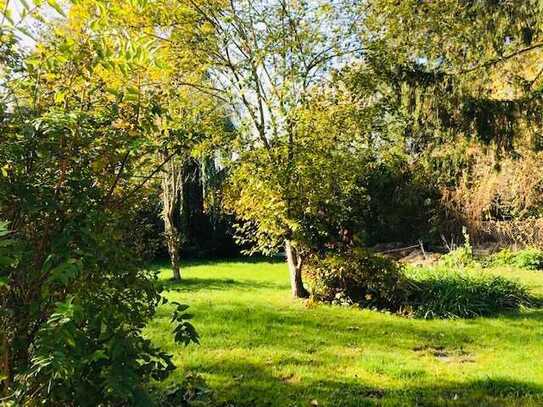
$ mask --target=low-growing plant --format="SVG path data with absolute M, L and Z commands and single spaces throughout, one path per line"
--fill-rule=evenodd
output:
M 390 259 L 372 253 L 360 248 L 355 248 L 320 256 L 314 256 L 309 263 L 306 271 L 311 283 L 312 295 L 316 300 L 338 304 L 357 304 L 363 307 L 396 311 L 400 310 L 409 292 L 409 282 L 404 276 L 402 266 Z
M 488 266 L 507 266 L 520 268 L 530 270 L 543 270 L 543 251 L 537 248 L 529 247 L 521 250 L 514 251 L 509 248 L 502 249 L 491 257 L 487 263 Z
M 473 249 L 471 245 L 470 238 L 465 229 L 464 229 L 463 233 L 464 235 L 465 243 L 461 246 L 451 251 L 440 258 L 440 264 L 447 268 L 462 268 L 467 267 L 473 265 L 475 261 L 473 251 Z
M 216 395 L 208 386 L 204 378 L 200 375 L 189 372 L 189 373 L 185 375 L 182 382 L 171 386 L 165 391 L 158 390 L 158 394 L 159 396 L 156 404 L 162 407 L 205 407 L 215 405 L 217 404 Z
M 453 270 L 440 267 L 432 269 L 410 269 L 408 275 L 418 289 L 411 291 L 409 303 L 416 317 L 429 318 L 470 318 L 491 315 L 502 311 L 517 310 L 523 306 L 529 306 L 535 303 L 527 288 L 518 282 L 499 276 L 467 270 Z

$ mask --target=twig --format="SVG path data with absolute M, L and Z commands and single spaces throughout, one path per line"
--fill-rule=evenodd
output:
M 384 251 L 377 252 L 377 253 L 382 254 L 386 254 L 390 253 L 399 252 L 406 250 L 415 248 L 419 247 L 419 244 L 415 244 L 415 245 L 400 248 L 392 249 Z
M 441 234 L 441 238 L 445 245 L 445 246 L 449 252 L 453 250 L 452 249 L 451 247 L 447 241 L 443 234 Z
M 424 249 L 424 246 L 422 240 L 419 240 L 419 244 L 424 258 L 427 259 L 426 253 Z
M 120 203 L 122 204 L 123 203 L 131 197 L 142 188 L 144 187 L 147 182 L 148 181 L 154 177 L 172 158 L 180 152 L 176 151 L 175 151 L 168 156 L 167 156 L 165 160 L 150 173 L 149 175 L 145 176 L 144 180 L 139 184 L 130 192 L 128 193 Z
M 111 186 L 104 200 L 104 204 L 107 204 L 113 194 L 114 191 L 123 173 L 130 154 L 130 149 L 125 155 L 123 158 L 121 162 L 121 166 L 112 185 Z

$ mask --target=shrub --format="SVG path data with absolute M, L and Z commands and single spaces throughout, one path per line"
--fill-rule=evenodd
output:
M 489 266 L 510 266 L 530 270 L 543 270 L 543 251 L 533 247 L 517 251 L 513 251 L 508 248 L 504 249 L 493 255 L 488 263 Z
M 0 347 L 3 363 L 0 367 L 0 383 L 9 386 L 9 398 L 17 405 L 34 405 L 34 400 L 47 400 L 47 405 L 56 406 L 73 405 L 73 399 L 81 406 L 114 405 L 148 405 L 145 384 L 153 380 L 164 380 L 174 368 L 171 355 L 154 346 L 141 332 L 153 316 L 158 306 L 166 300 L 161 295 L 155 272 L 145 270 L 132 261 L 134 255 L 122 243 L 127 240 L 123 233 L 117 240 L 113 234 L 122 231 L 121 223 L 110 229 L 103 225 L 104 235 L 97 234 L 95 229 L 83 229 L 79 221 L 77 229 L 67 225 L 65 231 L 53 241 L 57 250 L 46 258 L 39 275 L 35 277 L 32 272 L 34 248 L 19 235 L 16 239 L 10 238 L 4 224 L 0 224 L 0 247 L 17 248 L 16 255 L 5 256 L 4 250 L 0 250 L 0 260 L 5 265 L 0 268 Z M 191 316 L 185 312 L 186 306 L 174 303 L 176 307 L 172 317 L 174 340 L 181 344 L 198 341 L 198 337 L 189 321 Z M 39 285 L 34 297 L 19 289 Z M 85 238 L 78 239 L 71 233 L 80 234 Z M 33 300 L 28 303 L 24 302 L 27 297 Z
M 471 249 L 467 249 L 464 245 L 442 256 L 439 260 L 440 265 L 446 268 L 464 268 L 473 265 L 475 261 Z
M 143 336 L 143 329 L 163 301 L 155 274 L 142 268 L 143 251 L 138 250 L 134 235 L 141 230 L 133 223 L 133 215 L 144 191 L 131 177 L 140 173 L 144 152 L 149 153 L 142 145 L 149 135 L 145 132 L 127 132 L 114 125 L 133 113 L 131 105 L 120 106 L 91 84 L 72 77 L 76 94 L 93 87 L 96 105 L 88 106 L 51 105 L 56 100 L 38 97 L 45 105 L 31 107 L 14 103 L 10 115 L 0 115 L 0 164 L 0 218 L 10 220 L 9 227 L 4 223 L 0 225 L 0 400 L 23 406 L 45 405 L 52 406 L 110 406 L 145 405 L 145 389 L 148 382 L 165 378 L 173 370 L 171 356 L 155 346 Z M 197 339 L 181 307 L 174 315 L 175 339 L 182 343 Z M 16 87 L 32 88 L 33 78 Z M 69 62 L 77 64 L 83 56 L 77 53 Z M 59 71 L 51 76 L 64 77 L 59 65 Z M 32 165 L 28 165 L 26 157 L 32 157 Z
M 505 311 L 516 310 L 523 306 L 535 305 L 536 301 L 520 283 L 502 277 L 467 269 L 453 270 L 443 266 L 435 268 L 410 268 L 406 270 L 392 260 L 371 253 L 362 249 L 352 249 L 323 256 L 313 256 L 306 269 L 311 285 L 313 298 L 318 301 L 342 305 L 358 305 L 365 308 L 379 309 L 411 315 L 420 318 L 470 318 L 490 315 Z
M 514 261 L 515 252 L 509 248 L 505 248 L 494 254 L 482 260 L 482 266 L 488 268 L 492 267 L 512 266 Z
M 343 252 L 330 254 L 323 256 L 314 256 L 307 266 L 306 271 L 311 285 L 313 297 L 318 301 L 345 304 L 357 304 L 364 307 L 397 311 L 400 310 L 409 291 L 409 282 L 404 276 L 402 267 L 390 259 L 373 254 L 368 251 L 356 248 Z
M 523 306 L 529 306 L 533 304 L 533 299 L 524 286 L 517 282 L 498 276 L 466 270 L 458 271 L 453 271 L 443 268 L 433 269 L 410 269 L 408 274 L 417 288 L 411 292 L 409 303 L 415 316 L 426 318 L 469 318 L 494 314 L 501 311 L 516 310 Z

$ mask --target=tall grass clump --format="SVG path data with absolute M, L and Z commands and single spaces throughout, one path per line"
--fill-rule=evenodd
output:
M 535 303 L 527 288 L 520 283 L 500 276 L 468 270 L 452 270 L 442 267 L 427 269 L 409 269 L 408 274 L 416 288 L 411 294 L 409 300 L 414 316 L 422 318 L 470 318 L 493 315 L 499 312 L 517 310 L 524 306 L 530 306 Z

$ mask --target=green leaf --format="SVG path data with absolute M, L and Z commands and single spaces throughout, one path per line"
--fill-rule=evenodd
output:
M 66 14 L 57 0 L 47 0 L 47 3 L 61 15 L 66 18 Z
M 80 270 L 80 266 L 78 260 L 74 259 L 70 259 L 65 262 L 54 268 L 50 272 L 49 282 L 57 282 L 63 285 L 67 285 L 72 279 L 76 277 Z
M 22 5 L 25 10 L 30 11 L 30 7 L 29 3 L 25 0 L 19 0 L 20 4 Z
M 104 350 L 97 350 L 91 355 L 89 359 L 94 362 L 106 359 L 108 359 L 108 357 L 105 352 Z
M 15 25 L 15 23 L 12 17 L 12 13 L 10 9 L 7 9 L 7 10 L 0 12 L 7 21 L 13 26 Z
M 36 37 L 26 28 L 22 26 L 20 26 L 16 29 L 31 39 L 35 41 L 37 41 Z

